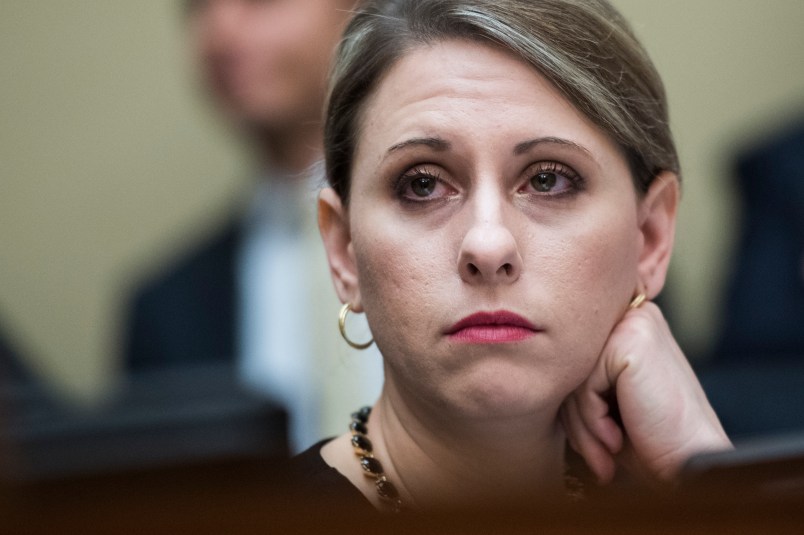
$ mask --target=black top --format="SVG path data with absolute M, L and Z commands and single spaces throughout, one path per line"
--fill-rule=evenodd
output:
M 514 503 L 497 507 L 474 506 L 467 509 L 452 509 L 411 514 L 376 516 L 380 513 L 347 479 L 323 460 L 321 450 L 331 439 L 318 443 L 289 461 L 286 472 L 295 491 L 282 497 L 292 501 L 281 504 L 274 526 L 276 533 L 288 526 L 298 533 L 503 533 L 531 533 L 544 526 L 548 532 L 594 533 L 611 531 L 650 532 L 660 525 L 674 532 L 693 526 L 726 526 L 765 525 L 800 517 L 801 493 L 773 490 L 764 478 L 763 488 L 755 487 L 756 477 L 748 477 L 748 472 L 733 472 L 734 477 L 716 478 L 725 474 L 713 473 L 714 478 L 685 481 L 680 492 L 666 494 L 665 489 L 644 487 L 631 483 L 615 484 L 602 488 L 592 485 L 587 486 L 586 499 L 578 502 L 568 500 Z M 781 472 L 764 471 L 752 475 L 778 477 Z M 569 455 L 567 461 L 571 466 L 577 456 Z M 791 472 L 785 469 L 785 479 Z
M 321 441 L 291 459 L 283 472 L 282 476 L 294 505 L 300 503 L 313 503 L 326 509 L 334 506 L 362 514 L 367 512 L 380 513 L 367 498 L 343 475 L 325 462 L 321 455 L 321 449 L 333 439 L 329 438 Z M 567 461 L 569 468 L 567 482 L 573 495 L 583 495 L 590 498 L 597 494 L 595 485 L 591 485 L 592 477 L 579 455 L 567 448 Z M 575 501 L 572 497 L 565 505 Z
M 328 465 L 321 456 L 321 448 L 333 439 L 324 439 L 291 459 L 284 474 L 294 499 L 301 499 L 317 502 L 316 505 L 345 507 L 363 513 L 373 513 L 378 512 L 365 496 L 344 476 L 334 468 Z

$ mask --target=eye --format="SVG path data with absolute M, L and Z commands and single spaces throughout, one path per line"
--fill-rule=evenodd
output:
M 438 169 L 427 166 L 421 166 L 410 169 L 400 176 L 395 187 L 397 196 L 403 201 L 412 203 L 423 202 L 445 198 L 453 194 L 453 190 L 442 180 Z
M 413 179 L 410 183 L 410 189 L 416 196 L 424 198 L 430 196 L 436 188 L 437 182 L 436 178 L 429 176 L 420 176 Z
M 555 162 L 539 162 L 529 167 L 526 171 L 527 182 L 522 189 L 523 192 L 541 195 L 558 195 L 570 193 L 581 188 L 581 178 L 574 170 L 565 165 Z
M 536 191 L 543 192 L 549 192 L 555 187 L 559 180 L 559 176 L 554 173 L 550 172 L 541 172 L 530 179 L 531 185 Z

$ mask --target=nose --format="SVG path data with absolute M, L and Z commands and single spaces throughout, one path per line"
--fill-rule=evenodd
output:
M 501 218 L 492 219 L 487 217 L 480 220 L 469 229 L 462 242 L 458 261 L 461 278 L 469 284 L 511 284 L 519 278 L 523 264 L 516 240 L 509 228 L 502 223 Z

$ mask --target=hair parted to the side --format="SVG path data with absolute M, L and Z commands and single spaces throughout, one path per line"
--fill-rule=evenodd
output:
M 413 48 L 448 39 L 466 39 L 504 48 L 536 69 L 559 89 L 569 101 L 621 147 L 630 165 L 636 189 L 641 194 L 646 191 L 655 177 L 663 170 L 679 173 L 678 158 L 669 127 L 666 98 L 662 82 L 651 61 L 622 16 L 605 0 L 368 0 L 349 23 L 337 53 L 331 77 L 324 136 L 327 179 L 344 203 L 348 203 L 352 162 L 359 138 L 362 113 L 367 100 L 383 77 L 398 60 Z

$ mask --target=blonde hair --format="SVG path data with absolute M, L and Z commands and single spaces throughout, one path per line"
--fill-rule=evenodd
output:
M 352 162 L 359 137 L 362 109 L 383 76 L 402 56 L 415 47 L 447 39 L 466 39 L 501 47 L 532 66 L 556 86 L 573 105 L 614 140 L 622 149 L 629 163 L 637 192 L 644 193 L 663 169 L 679 173 L 678 158 L 669 127 L 665 92 L 660 78 L 647 54 L 622 16 L 606 0 L 368 0 L 350 22 L 339 47 L 331 76 L 324 136 L 327 179 L 344 203 L 348 203 Z

